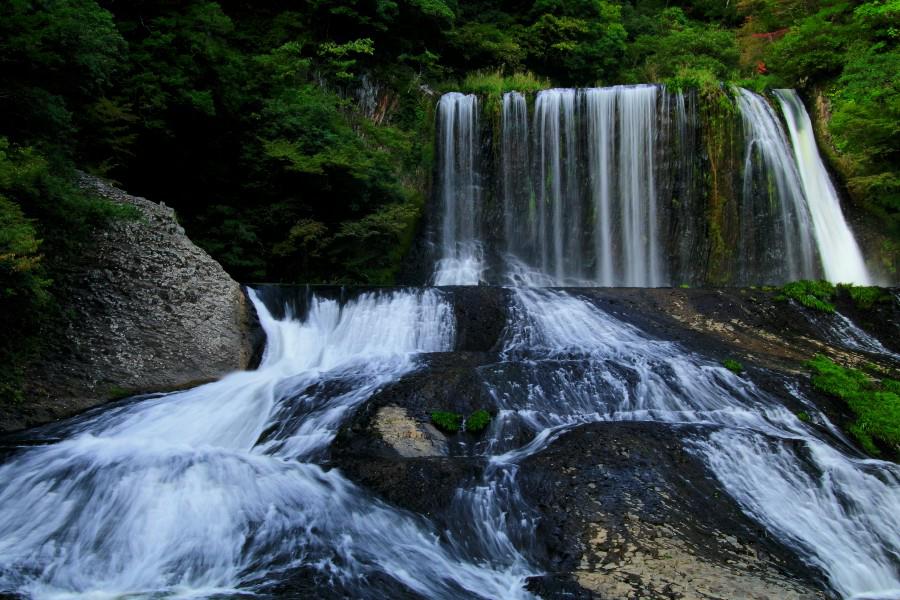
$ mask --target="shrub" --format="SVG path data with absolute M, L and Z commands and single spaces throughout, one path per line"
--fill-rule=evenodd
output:
M 739 361 L 731 359 L 727 359 L 721 364 L 727 369 L 731 371 L 736 374 L 741 374 L 744 370 L 744 366 Z

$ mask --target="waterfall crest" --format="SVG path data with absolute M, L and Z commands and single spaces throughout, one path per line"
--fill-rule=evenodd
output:
M 701 127 L 704 118 L 694 91 L 671 91 L 657 84 L 585 89 L 549 89 L 536 93 L 531 117 L 527 97 L 514 91 L 503 95 L 497 131 L 482 130 L 476 97 L 453 93 L 443 96 L 438 105 L 440 248 L 434 279 L 437 284 L 515 283 L 528 285 L 611 286 L 653 287 L 686 283 L 775 284 L 824 276 L 834 281 L 868 282 L 863 259 L 843 216 L 812 139 L 806 113 L 793 92 L 777 91 L 792 136 L 787 136 L 772 105 L 762 96 L 738 87 L 731 91 L 739 121 L 720 120 L 721 135 L 734 138 L 739 158 L 733 166 L 713 165 Z M 714 168 L 725 191 L 715 207 L 706 186 Z M 482 138 L 495 147 L 496 161 L 479 154 Z

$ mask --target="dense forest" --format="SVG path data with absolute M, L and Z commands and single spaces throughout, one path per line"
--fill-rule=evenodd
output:
M 419 224 L 432 167 L 433 111 L 438 94 L 449 89 L 494 94 L 510 89 L 525 91 L 551 86 L 659 82 L 715 94 L 733 83 L 756 89 L 795 87 L 826 102 L 829 159 L 860 210 L 882 226 L 888 240 L 898 240 L 900 125 L 900 0 L 697 0 L 675 3 L 662 0 L 313 0 L 306 2 L 47 0 L 8 0 L 0 5 L 0 326 L 19 340 L 14 353 L 27 353 L 37 314 L 53 314 L 53 276 L 94 226 L 108 219 L 134 218 L 123 209 L 84 194 L 75 183 L 76 169 L 106 177 L 130 191 L 173 206 L 190 236 L 241 281 L 392 283 Z

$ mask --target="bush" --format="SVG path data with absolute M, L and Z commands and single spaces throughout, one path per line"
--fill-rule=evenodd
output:
M 725 368 L 731 371 L 736 374 L 740 374 L 745 370 L 743 365 L 739 361 L 731 359 L 725 359 L 722 364 Z

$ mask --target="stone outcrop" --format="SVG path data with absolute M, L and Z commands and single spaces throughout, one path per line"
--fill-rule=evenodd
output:
M 214 379 L 232 371 L 247 367 L 253 352 L 253 311 L 241 288 L 210 255 L 193 244 L 177 221 L 173 208 L 130 195 L 86 174 L 80 181 L 85 190 L 138 209 L 137 219 L 118 219 L 96 230 L 75 261 L 57 268 L 56 282 L 61 292 L 61 321 L 46 333 L 48 347 L 38 363 L 29 367 L 25 402 L 18 406 L 5 407 L 6 414 L 0 413 L 0 430 L 18 429 L 67 416 L 117 397 L 145 392 L 173 390 Z

